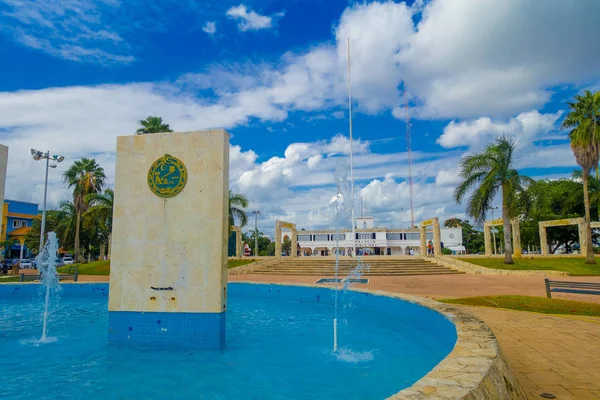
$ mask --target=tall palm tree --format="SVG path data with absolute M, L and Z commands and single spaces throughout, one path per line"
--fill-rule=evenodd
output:
M 582 169 L 583 187 L 583 191 L 585 211 L 585 227 L 588 246 L 587 245 L 586 260 L 586 264 L 596 264 L 593 253 L 592 239 L 590 221 L 590 204 L 588 192 L 588 184 L 590 172 L 593 168 L 598 168 L 598 164 L 600 156 L 600 108 L 600 92 L 593 93 L 587 90 L 581 95 L 575 95 L 575 102 L 568 102 L 570 110 L 560 127 L 570 129 L 569 138 L 571 141 L 571 147 L 577 163 Z
M 110 260 L 111 249 L 112 227 L 114 196 L 114 192 L 112 189 L 106 188 L 103 193 L 91 193 L 86 196 L 85 200 L 88 204 L 90 208 L 85 212 L 84 217 L 88 218 L 107 232 L 108 238 L 107 237 L 108 245 L 108 257 Z
M 516 217 L 518 213 L 519 196 L 524 190 L 523 186 L 531 182 L 530 178 L 521 175 L 514 169 L 513 162 L 514 142 L 506 137 L 499 137 L 494 144 L 488 145 L 484 151 L 477 154 L 465 157 L 461 161 L 461 176 L 463 181 L 456 189 L 454 195 L 455 201 L 460 204 L 468 193 L 473 189 L 470 195 L 466 209 L 467 213 L 480 224 L 485 220 L 487 211 L 491 208 L 495 196 L 500 192 L 502 196 L 502 210 L 505 250 L 505 264 L 512 264 L 511 219 Z
M 229 194 L 229 222 L 230 230 L 235 224 L 236 218 L 239 222 L 239 226 L 241 227 L 245 226 L 248 222 L 248 218 L 247 214 L 245 210 L 249 205 L 249 201 L 245 195 L 241 194 L 233 193 L 230 189 Z
M 63 173 L 63 180 L 69 187 L 73 189 L 73 202 L 75 207 L 76 217 L 74 255 L 75 259 L 79 259 L 81 217 L 88 207 L 88 204 L 85 199 L 88 194 L 100 192 L 105 184 L 106 177 L 103 168 L 98 165 L 94 159 L 83 158 L 74 162 L 68 170 Z
M 600 219 L 600 179 L 589 174 L 588 181 L 588 194 L 590 206 L 590 215 L 594 206 Z M 581 205 L 584 194 L 583 185 L 578 185 L 574 191 L 570 194 L 568 206 L 574 206 Z M 573 179 L 579 182 L 583 182 L 583 171 L 579 169 L 573 171 L 572 176 Z
M 168 132 L 173 132 L 169 125 L 164 123 L 161 117 L 155 116 L 150 116 L 143 120 L 138 121 L 142 126 L 141 128 L 137 129 L 136 134 L 146 134 Z

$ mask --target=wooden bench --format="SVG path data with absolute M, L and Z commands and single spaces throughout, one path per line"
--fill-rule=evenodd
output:
M 557 281 L 553 281 L 546 278 L 545 281 L 546 288 L 547 298 L 551 298 L 551 293 L 553 292 L 572 293 L 581 294 L 600 295 L 600 283 L 584 282 Z
M 59 280 L 72 280 L 76 282 L 78 281 L 78 266 L 77 266 L 73 268 L 74 272 L 75 273 L 71 273 L 71 267 L 69 267 L 69 273 L 67 274 L 58 274 Z M 38 275 L 21 274 L 20 277 L 20 282 L 35 281 L 36 281 L 40 280 L 41 276 L 42 275 L 36 274 Z

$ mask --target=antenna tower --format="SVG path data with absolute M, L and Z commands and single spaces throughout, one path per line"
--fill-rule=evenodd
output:
M 413 193 L 412 170 L 412 165 L 411 142 L 411 135 L 410 130 L 411 124 L 408 106 L 407 95 L 405 89 L 404 94 L 405 109 L 406 125 L 406 139 L 408 158 L 409 180 L 410 202 L 411 224 L 412 229 L 415 225 L 414 217 L 413 198 Z

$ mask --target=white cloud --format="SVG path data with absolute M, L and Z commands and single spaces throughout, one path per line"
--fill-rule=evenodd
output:
M 542 2 L 534 0 L 493 0 L 474 4 L 471 0 L 435 1 L 426 3 L 418 29 L 409 40 L 411 45 L 398 56 L 409 91 L 415 98 L 420 115 L 424 117 L 476 117 L 483 115 L 507 117 L 528 109 L 540 107 L 547 102 L 552 94 L 552 87 L 566 83 L 584 83 L 590 79 L 598 79 L 597 65 L 600 61 L 600 53 L 588 50 L 600 47 L 600 26 L 594 22 L 600 13 L 600 2 L 550 0 Z
M 120 6 L 115 1 L 73 0 L 63 0 L 59 2 L 51 0 L 28 1 L 6 0 L 0 0 L 0 6 L 3 5 L 7 11 L 3 12 L 0 22 L 0 30 L 22 45 L 45 52 L 51 55 L 74 61 L 108 64 L 115 63 L 130 63 L 136 59 L 127 53 L 128 47 L 119 33 L 113 29 L 103 14 Z
M 203 31 L 212 36 L 213 35 L 216 33 L 216 23 L 212 21 L 211 21 L 206 22 L 206 23 L 202 29 Z
M 443 169 L 439 170 L 435 180 L 436 185 L 457 185 L 461 181 L 460 172 L 457 168 L 453 169 Z
M 522 144 L 530 144 L 534 139 L 538 140 L 543 139 L 543 136 L 557 129 L 556 123 L 562 114 L 562 110 L 556 113 L 542 114 L 536 110 L 532 110 L 518 115 L 517 117 L 509 119 L 507 122 L 495 121 L 487 117 L 484 117 L 469 121 L 457 122 L 452 121 L 444 128 L 443 133 L 436 141 L 445 148 L 451 148 L 463 146 L 467 146 L 473 148 L 479 148 L 500 136 L 505 135 L 513 138 Z
M 273 16 L 260 15 L 254 11 L 248 9 L 243 3 L 227 10 L 226 15 L 234 20 L 238 21 L 238 27 L 240 31 L 252 31 L 270 28 L 272 27 L 274 17 L 284 17 L 284 12 L 277 13 L 273 18 Z

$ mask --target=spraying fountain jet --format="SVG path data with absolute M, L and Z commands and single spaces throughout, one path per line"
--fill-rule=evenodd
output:
M 51 293 L 59 291 L 59 277 L 56 268 L 56 260 L 59 244 L 54 232 L 48 232 L 48 238 L 41 252 L 36 258 L 36 264 L 40 274 L 40 280 L 45 292 L 45 298 L 43 320 L 43 328 L 42 335 L 40 342 L 47 342 L 47 327 L 49 311 L 49 305 Z

